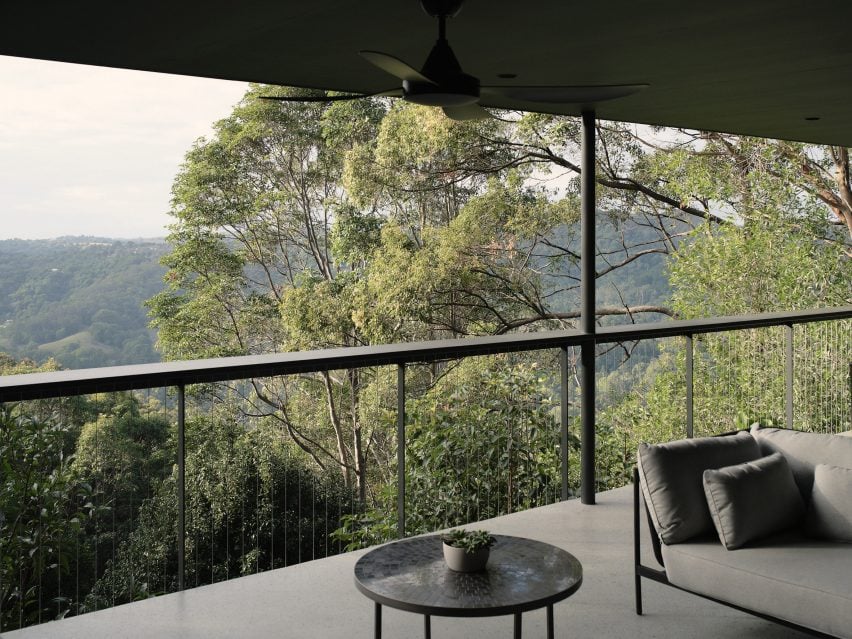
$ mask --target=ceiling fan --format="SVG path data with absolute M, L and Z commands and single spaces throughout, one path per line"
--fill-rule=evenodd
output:
M 402 87 L 366 94 L 323 96 L 263 96 L 263 99 L 292 102 L 324 102 L 360 99 L 378 96 L 399 97 L 416 104 L 440 107 L 447 116 L 455 120 L 465 120 L 492 117 L 479 103 L 480 99 L 494 96 L 545 104 L 588 104 L 627 96 L 646 88 L 647 84 L 580 86 L 482 86 L 478 78 L 464 73 L 446 37 L 446 20 L 460 12 L 463 0 L 419 0 L 426 13 L 438 20 L 438 38 L 422 67 L 419 71 L 397 57 L 382 52 L 367 50 L 359 51 L 360 56 L 380 69 L 402 81 Z

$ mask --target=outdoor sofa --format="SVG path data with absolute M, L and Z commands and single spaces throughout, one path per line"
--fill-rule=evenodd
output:
M 640 445 L 634 477 L 634 537 L 636 612 L 642 614 L 641 578 L 650 579 L 817 636 L 852 639 L 852 437 L 752 426 L 752 430 L 722 436 L 681 440 L 657 445 Z M 642 564 L 640 552 L 640 501 L 644 501 L 655 557 L 663 571 Z

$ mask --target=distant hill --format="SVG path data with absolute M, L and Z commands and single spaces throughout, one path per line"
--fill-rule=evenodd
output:
M 154 335 L 147 327 L 148 319 L 142 302 L 161 290 L 164 271 L 158 260 L 169 250 L 164 240 L 120 240 L 92 237 L 63 237 L 50 240 L 0 240 L 0 350 L 18 358 L 25 357 L 41 362 L 53 356 L 63 368 L 83 368 L 159 361 L 159 354 L 153 349 Z
M 155 334 L 149 329 L 144 301 L 162 290 L 165 268 L 158 262 L 171 248 L 163 239 L 121 240 L 82 236 L 42 240 L 0 240 L 0 351 L 19 359 L 25 357 L 40 363 L 52 357 L 64 368 L 84 368 L 160 361 L 160 356 L 154 349 Z M 652 254 L 631 263 L 598 280 L 598 305 L 643 304 L 664 304 L 670 294 L 665 265 L 665 256 Z M 609 254 L 610 261 L 617 262 L 628 256 L 621 249 L 621 232 L 625 233 L 634 244 L 652 243 L 658 240 L 654 231 L 628 220 L 619 228 L 602 215 L 598 225 L 597 245 Z M 557 310 L 576 309 L 579 305 L 579 290 L 548 294 L 550 305 Z M 560 228 L 555 233 L 554 240 L 578 252 L 580 235 L 576 228 Z M 565 275 L 576 278 L 580 273 L 573 267 L 567 272 L 558 271 L 544 278 L 544 289 L 556 291 L 566 283 Z M 656 321 L 665 318 L 649 314 L 634 319 L 641 322 Z M 607 324 L 631 321 L 626 316 L 606 318 Z M 547 261 L 535 265 L 544 273 L 548 272 Z
M 637 251 L 663 247 L 658 231 L 630 218 L 615 224 L 609 215 L 600 212 L 596 225 L 596 246 L 607 257 L 597 256 L 596 269 L 601 272 L 609 265 L 628 262 L 598 279 L 596 283 L 596 305 L 617 307 L 643 305 L 666 305 L 671 296 L 671 289 L 668 279 L 667 256 L 661 253 L 648 253 L 632 261 L 626 259 Z M 556 311 L 576 310 L 580 307 L 579 264 L 566 267 L 561 260 L 561 250 L 554 250 L 549 254 L 545 249 L 539 249 L 542 256 L 534 266 L 542 274 L 544 294 L 551 308 Z M 580 229 L 578 225 L 557 227 L 550 238 L 553 243 L 579 254 L 580 250 Z M 601 325 L 663 321 L 669 318 L 664 315 L 647 313 L 633 317 L 618 315 L 601 318 Z M 674 235 L 687 230 L 686 225 L 670 222 L 667 229 Z M 550 271 L 550 259 L 556 259 L 560 266 L 554 271 Z M 571 290 L 562 290 L 569 286 L 576 286 Z M 625 248 L 625 241 L 630 249 Z

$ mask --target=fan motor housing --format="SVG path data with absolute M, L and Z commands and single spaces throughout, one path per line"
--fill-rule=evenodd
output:
M 453 17 L 459 13 L 464 0 L 421 0 L 421 5 L 424 11 L 429 15 L 433 17 Z
M 463 106 L 477 102 L 479 98 L 479 80 L 466 74 L 462 74 L 449 82 L 444 82 L 440 86 L 433 83 L 403 80 L 404 99 L 410 102 L 427 106 L 438 106 L 442 107 Z

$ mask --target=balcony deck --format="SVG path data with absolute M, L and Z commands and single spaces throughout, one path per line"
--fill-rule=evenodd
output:
M 254 639 L 307 638 L 348 639 L 373 637 L 373 603 L 354 589 L 353 566 L 364 550 L 130 604 L 3 634 L 6 639 L 103 639 L 124 638 L 197 639 L 230 638 Z M 575 500 L 484 521 L 483 526 L 496 533 L 532 537 L 564 548 L 575 555 L 584 565 L 584 584 L 575 595 L 555 606 L 556 633 L 561 637 L 617 638 L 634 637 L 687 639 L 691 637 L 776 639 L 801 637 L 805 635 L 655 583 L 643 581 L 645 615 L 639 618 L 633 609 L 631 487 L 598 494 L 598 505 L 584 506 Z M 433 618 L 433 636 L 444 638 L 496 638 L 513 636 L 510 616 L 480 619 Z M 412 614 L 385 608 L 383 630 L 386 638 L 422 637 L 422 619 Z M 524 636 L 545 637 L 545 615 L 543 610 L 524 614 Z M 652 563 L 649 542 L 642 551 L 646 563 Z

